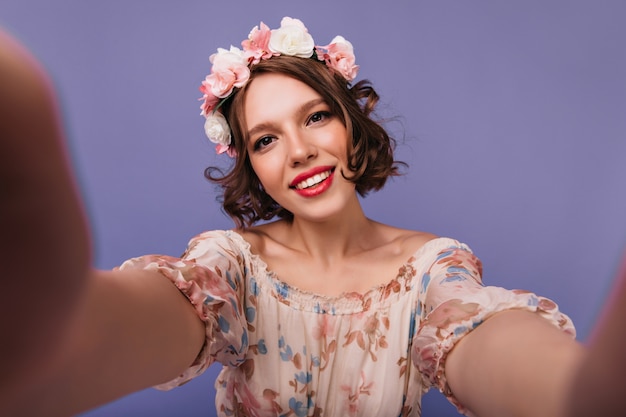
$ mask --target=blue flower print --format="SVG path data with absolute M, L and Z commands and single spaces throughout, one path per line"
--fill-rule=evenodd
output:
M 298 373 L 294 375 L 295 379 L 300 383 L 304 384 L 308 384 L 312 379 L 312 375 L 311 373 L 302 371 L 303 372 Z
M 292 348 L 288 345 L 285 344 L 285 341 L 283 336 L 282 335 L 279 339 L 278 344 L 280 350 L 281 350 L 280 354 L 281 360 L 286 361 L 291 361 L 293 358 L 293 353 Z
M 421 311 L 412 310 L 411 313 L 409 331 L 409 340 L 412 340 L 415 333 L 416 319 L 416 315 L 421 313 L 419 312 Z M 418 310 L 421 310 L 421 303 L 418 303 Z
M 454 275 L 449 276 L 444 279 L 441 281 L 442 283 L 453 282 L 459 282 L 466 281 L 466 279 L 463 275 L 459 275 L 463 273 L 467 273 L 469 272 L 465 269 L 455 268 L 450 268 L 448 271 Z M 452 271 L 452 269 L 454 269 L 457 271 Z
M 220 329 L 223 333 L 228 333 L 230 329 L 230 325 L 228 321 L 222 316 L 218 316 L 218 322 Z
M 293 352 L 290 346 L 288 345 L 286 345 L 284 350 L 280 352 L 280 354 L 281 360 L 286 361 L 291 361 L 293 357 Z
M 259 295 L 260 290 L 256 280 L 254 277 L 250 277 L 249 280 L 249 287 L 252 295 L 257 296 Z
M 303 417 L 307 416 L 308 411 L 308 407 L 302 401 L 298 401 L 293 397 L 289 399 L 289 404 L 290 410 L 294 412 L 298 417 Z
M 425 292 L 430 282 L 431 278 L 431 277 L 429 273 L 425 273 L 422 277 L 421 286 L 421 292 Z
M 455 248 L 449 248 L 449 249 L 438 254 L 438 255 L 436 258 L 437 261 L 449 256 L 453 254 L 455 250 Z
M 321 360 L 319 356 L 311 356 L 311 362 L 313 367 L 320 367 L 321 361 Z
M 267 354 L 267 347 L 264 339 L 259 339 L 258 343 L 257 344 L 258 352 L 261 354 Z
M 254 307 L 248 306 L 250 307 L 247 307 L 245 312 L 246 320 L 249 322 L 253 322 L 255 318 L 256 314 L 256 310 Z
M 229 285 L 232 289 L 236 289 L 237 287 L 236 282 L 232 279 L 230 271 L 226 270 L 225 273 L 226 280 Z M 237 278 L 239 278 L 237 273 Z
M 275 288 L 276 291 L 279 296 L 280 297 L 285 299 L 288 298 L 289 290 L 289 288 L 286 283 L 285 283 L 280 282 L 276 283 Z

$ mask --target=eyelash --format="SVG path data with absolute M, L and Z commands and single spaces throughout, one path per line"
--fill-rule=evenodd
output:
M 307 121 L 307 123 L 314 122 L 312 123 L 316 123 L 317 122 L 312 120 L 317 116 L 321 116 L 324 118 L 321 120 L 316 121 L 318 122 L 322 121 L 325 119 L 330 117 L 331 115 L 332 114 L 328 111 L 317 111 L 312 114 Z
M 253 150 L 257 151 L 267 146 L 269 146 L 270 143 L 263 144 L 263 142 L 269 139 L 276 139 L 272 136 L 263 136 L 255 142 Z
M 316 111 L 308 118 L 306 124 L 308 125 L 312 123 L 317 123 L 322 122 L 327 119 L 333 115 L 328 111 Z M 253 149 L 255 151 L 261 150 L 263 148 L 270 145 L 272 142 L 265 142 L 268 140 L 274 140 L 277 138 L 267 135 L 269 136 L 264 136 L 258 139 L 255 143 Z M 318 120 L 313 120 L 320 117 L 322 117 Z

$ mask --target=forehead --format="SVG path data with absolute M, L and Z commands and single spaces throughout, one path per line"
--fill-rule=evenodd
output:
M 312 88 L 303 82 L 289 76 L 277 73 L 265 73 L 257 76 L 250 82 L 245 97 L 243 110 L 245 118 L 250 128 L 256 123 L 264 122 L 275 117 L 284 117 L 300 108 L 303 104 L 314 100 L 321 99 L 321 96 Z

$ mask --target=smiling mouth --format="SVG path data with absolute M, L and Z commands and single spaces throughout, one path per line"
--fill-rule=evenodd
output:
M 313 187 L 319 184 L 325 180 L 331 175 L 333 170 L 329 168 L 329 170 L 316 174 L 298 183 L 292 187 L 297 190 L 301 190 Z

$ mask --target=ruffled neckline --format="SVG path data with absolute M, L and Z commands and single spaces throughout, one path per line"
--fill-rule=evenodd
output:
M 445 237 L 438 237 L 428 241 L 414 252 L 398 269 L 397 275 L 385 283 L 377 285 L 362 293 L 356 292 L 345 292 L 338 295 L 327 295 L 300 289 L 281 280 L 275 272 L 271 270 L 261 256 L 251 251 L 251 245 L 240 234 L 233 230 L 229 230 L 225 233 L 232 238 L 244 253 L 244 258 L 250 259 L 250 263 L 254 266 L 251 277 L 255 282 L 247 284 L 256 285 L 259 289 L 284 304 L 298 310 L 324 314 L 352 314 L 366 311 L 374 307 L 378 308 L 392 304 L 411 291 L 415 286 L 420 275 L 420 271 L 429 266 L 436 260 L 435 256 L 443 249 L 462 246 L 459 242 L 453 239 Z

